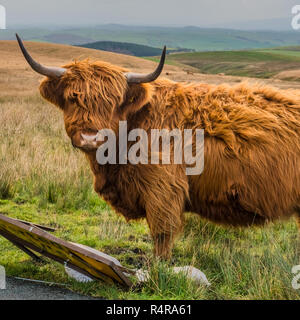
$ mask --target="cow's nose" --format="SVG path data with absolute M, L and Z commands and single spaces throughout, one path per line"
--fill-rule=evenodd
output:
M 71 140 L 71 142 L 74 148 L 80 148 L 82 144 L 81 143 L 81 137 L 80 133 L 75 133 L 77 134 L 72 135 Z
M 88 150 L 88 151 L 97 149 L 98 142 L 97 141 L 97 135 L 96 135 L 93 133 L 88 132 L 90 133 L 77 132 L 76 134 L 72 136 L 71 141 L 72 139 L 72 145 L 76 148 L 82 149 L 84 150 Z

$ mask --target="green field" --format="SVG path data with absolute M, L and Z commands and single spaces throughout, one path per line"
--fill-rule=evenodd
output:
M 225 73 L 223 74 L 230 75 L 263 78 L 269 78 L 283 71 L 300 69 L 300 47 L 283 47 L 281 48 L 262 49 L 256 50 L 225 51 L 203 52 L 170 54 L 167 58 L 167 63 L 178 65 L 187 65 L 193 67 L 201 73 L 214 74 Z M 151 60 L 158 61 L 158 57 Z
M 150 271 L 151 277 L 147 283 L 140 285 L 136 283 L 130 291 L 124 291 L 119 287 L 97 282 L 86 284 L 81 284 L 67 277 L 62 266 L 48 259 L 43 263 L 35 262 L 6 240 L 0 238 L 1 255 L 0 264 L 5 266 L 8 276 L 14 276 L 60 283 L 73 291 L 88 295 L 110 299 L 296 299 L 300 299 L 300 292 L 292 288 L 291 282 L 294 276 L 291 271 L 292 267 L 298 264 L 297 253 L 297 228 L 295 223 L 277 224 L 265 229 L 226 229 L 206 222 L 193 215 L 187 215 L 187 222 L 183 236 L 176 244 L 173 258 L 170 263 L 155 262 L 152 257 L 152 244 L 145 222 L 133 222 L 129 224 L 112 212 L 110 208 L 95 196 L 91 190 L 81 190 L 91 194 L 89 202 L 84 208 L 63 209 L 56 202 L 39 205 L 43 195 L 29 201 L 18 195 L 9 200 L 0 200 L 0 210 L 9 216 L 52 226 L 58 228 L 55 235 L 69 241 L 81 243 L 98 249 L 119 259 L 123 265 L 132 268 L 143 268 Z M 209 288 L 195 285 L 182 276 L 173 274 L 168 268 L 172 266 L 184 266 L 193 265 L 205 273 L 212 284 Z M 62 193 L 59 198 L 64 198 Z

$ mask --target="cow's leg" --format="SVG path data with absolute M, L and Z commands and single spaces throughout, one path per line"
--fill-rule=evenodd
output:
M 295 211 L 296 215 L 295 216 L 298 227 L 299 233 L 300 236 L 300 204 L 298 207 L 297 205 Z
M 154 254 L 155 256 L 166 260 L 170 258 L 175 239 L 182 229 L 183 223 L 183 212 L 173 212 L 173 220 L 171 224 L 169 221 L 162 221 L 161 216 L 165 217 L 165 213 L 162 209 L 159 214 L 147 211 L 147 220 L 154 243 Z
M 178 188 L 173 189 L 170 185 L 169 191 L 161 189 L 157 189 L 157 185 L 153 185 L 152 192 L 147 194 L 147 200 L 145 201 L 146 217 L 154 242 L 154 252 L 155 256 L 165 259 L 169 259 L 171 257 L 171 253 L 175 238 L 179 234 L 182 229 L 184 221 L 184 214 L 183 216 L 186 198 L 184 189 Z
M 300 230 L 300 205 L 299 203 L 296 207 L 295 212 L 296 210 L 296 215 L 297 223 L 299 227 Z
M 136 173 L 141 177 L 136 184 L 139 188 L 142 203 L 145 211 L 146 217 L 154 243 L 154 252 L 155 256 L 165 259 L 170 258 L 173 245 L 176 237 L 182 229 L 184 221 L 184 211 L 187 200 L 189 196 L 189 187 L 188 180 L 183 167 L 175 165 L 159 166 L 145 166 L 136 168 L 142 170 Z
M 154 252 L 155 256 L 166 260 L 171 258 L 171 256 L 175 238 L 177 234 L 170 234 L 167 232 L 163 233 L 155 234 L 153 235 L 154 245 Z

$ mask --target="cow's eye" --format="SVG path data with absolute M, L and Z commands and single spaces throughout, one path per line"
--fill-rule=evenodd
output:
M 78 99 L 78 93 L 74 92 L 70 95 L 70 98 L 71 102 L 76 102 Z

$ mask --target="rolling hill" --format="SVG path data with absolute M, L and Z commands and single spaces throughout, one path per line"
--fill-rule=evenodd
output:
M 104 41 L 99 41 L 97 42 L 84 44 L 77 46 L 82 47 L 100 50 L 112 52 L 124 54 L 141 57 L 147 57 L 160 55 L 163 49 L 148 46 L 131 43 L 122 42 Z M 167 53 L 186 52 L 190 52 L 195 50 L 185 49 L 172 49 L 167 51 Z
M 45 41 L 63 44 L 68 44 L 77 45 L 92 42 L 103 41 L 126 42 L 160 48 L 165 44 L 169 48 L 187 48 L 199 51 L 232 50 L 259 48 L 267 48 L 279 46 L 297 45 L 300 44 L 300 38 L 298 32 L 262 31 L 245 31 L 229 29 L 219 29 L 192 27 L 155 27 L 135 26 L 113 25 L 100 25 L 100 26 L 80 28 L 48 29 L 35 28 L 2 30 L 0 34 L 0 40 L 13 40 L 16 31 L 20 33 L 26 40 Z
M 92 60 L 100 60 L 121 66 L 127 69 L 139 72 L 150 72 L 156 67 L 156 63 L 143 59 L 131 56 L 92 49 L 56 44 L 33 42 L 24 41 L 26 46 L 34 58 L 35 58 L 40 62 L 49 65 L 60 66 L 68 63 L 74 60 L 80 60 L 88 58 Z M 25 62 L 16 41 L 0 41 L 0 73 L 4 74 L 10 70 L 10 74 L 12 69 L 18 71 L 28 78 L 28 81 L 36 80 L 39 76 L 34 73 Z M 166 66 L 165 72 L 181 72 L 180 68 L 173 66 Z
M 156 56 L 161 54 L 161 49 L 156 48 L 148 46 L 122 42 L 104 41 L 99 41 L 97 42 L 84 44 L 78 46 L 82 47 L 94 49 L 107 51 L 112 52 L 125 54 L 135 56 L 141 56 L 139 57 L 146 56 L 144 57 L 151 56 Z
M 251 50 L 229 51 L 202 52 L 188 53 L 181 53 L 169 55 L 167 59 L 167 63 L 174 65 L 188 66 L 193 67 L 195 71 L 207 74 L 221 74 L 260 78 L 269 78 L 274 77 L 283 72 L 298 70 L 297 74 L 299 74 L 300 64 L 300 47 L 295 46 L 293 47 L 284 47 L 267 49 Z M 295 72 L 294 75 L 291 79 L 295 79 Z
M 66 64 L 75 59 L 79 60 L 88 58 L 92 60 L 100 60 L 115 64 L 135 72 L 151 72 L 155 68 L 158 57 L 154 58 L 142 59 L 137 57 L 97 50 L 65 45 L 34 42 L 25 42 L 27 47 L 31 53 L 39 62 L 52 66 L 61 66 Z M 17 45 L 17 41 L 0 41 L 0 90 L 5 88 L 5 94 L 10 94 L 12 91 L 15 94 L 23 94 L 22 89 L 25 93 L 29 90 L 37 91 L 38 81 L 42 77 L 34 73 L 26 63 Z M 222 59 L 213 55 L 221 53 L 207 53 L 195 53 L 173 54 L 167 56 L 167 63 L 161 76 L 176 81 L 195 81 L 211 83 L 223 83 L 225 82 L 233 84 L 244 80 L 242 76 L 226 76 L 215 74 L 201 73 L 201 70 L 192 65 L 194 60 L 200 61 L 199 56 L 205 55 L 208 60 L 211 54 L 214 58 L 213 64 L 217 64 Z M 260 81 L 283 88 L 287 88 L 291 87 L 300 88 L 300 83 L 268 79 L 261 79 Z M 249 78 L 248 81 L 257 81 L 257 78 Z M 239 52 L 239 56 L 243 56 L 244 52 Z M 280 71 L 287 71 L 283 67 Z M 294 54 L 297 54 L 294 48 Z M 155 63 L 149 59 L 155 60 Z M 248 64 L 248 61 L 242 63 Z M 6 83 L 10 83 L 9 87 Z M 218 73 L 222 72 L 218 70 Z

